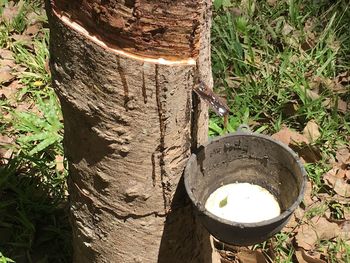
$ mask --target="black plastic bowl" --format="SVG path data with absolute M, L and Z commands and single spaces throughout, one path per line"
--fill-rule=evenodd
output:
M 198 149 L 197 153 L 191 156 L 185 169 L 184 178 L 186 190 L 193 203 L 201 222 L 212 235 L 220 241 L 228 244 L 241 245 L 250 245 L 263 242 L 281 230 L 287 223 L 293 212 L 298 206 L 303 198 L 306 180 L 306 172 L 297 155 L 287 146 L 267 136 L 241 131 L 217 138 Z M 239 223 L 220 218 L 205 209 L 205 204 L 210 194 L 223 185 L 236 182 L 256 184 L 270 191 L 279 203 L 282 214 L 272 219 L 255 223 Z

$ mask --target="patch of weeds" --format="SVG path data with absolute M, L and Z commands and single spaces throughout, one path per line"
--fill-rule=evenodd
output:
M 8 257 L 17 262 L 71 262 L 71 230 L 68 221 L 68 215 L 66 187 L 67 172 L 65 168 L 66 164 L 63 155 L 62 137 L 63 131 L 62 116 L 58 100 L 50 86 L 50 75 L 47 69 L 48 53 L 48 30 L 41 27 L 45 21 L 43 14 L 42 1 L 0 1 L 0 47 L 11 55 L 8 61 L 12 67 L 10 73 L 16 77 L 2 87 L 9 89 L 14 89 L 15 95 L 4 93 L 0 101 L 0 142 L 2 147 L 5 139 L 9 141 L 9 152 L 0 151 L 0 252 L 1 250 L 0 262 L 10 262 Z
M 33 160 L 28 160 L 20 154 L 14 158 L 9 160 L 7 165 L 0 167 L 1 178 L 0 189 L 1 202 L 0 205 L 0 234 L 0 250 L 5 251 L 12 260 L 19 261 L 38 262 L 46 257 L 49 262 L 68 262 L 66 257 L 70 250 L 69 242 L 70 238 L 70 227 L 68 223 L 66 207 L 62 198 L 64 191 L 57 192 L 57 185 L 53 185 L 50 180 L 46 179 L 56 176 L 55 171 L 32 165 Z
M 13 263 L 14 261 L 9 258 L 5 257 L 0 251 L 0 263 Z
M 342 239 L 341 238 L 337 238 L 335 242 L 324 241 L 320 241 L 318 249 L 318 251 L 322 252 L 327 251 L 327 254 L 325 255 L 327 262 L 333 263 L 344 262 L 349 262 L 350 260 L 350 245 Z
M 42 30 L 43 35 L 33 41 L 30 47 L 20 42 L 12 44 L 12 49 L 15 55 L 16 63 L 26 68 L 27 70 L 21 73 L 21 83 L 25 84 L 29 88 L 37 89 L 45 86 L 49 84 L 50 77 L 47 69 L 47 65 L 49 56 L 48 51 L 48 30 Z
M 231 112 L 225 129 L 224 120 L 212 114 L 209 123 L 209 135 L 214 136 L 235 131 L 241 123 L 248 124 L 252 130 L 270 135 L 287 128 L 306 138 L 305 130 L 308 124 L 314 123 L 313 130 L 317 138 L 304 143 L 302 147 L 293 147 L 303 158 L 309 179 L 313 182 L 315 193 L 315 200 L 320 203 L 311 207 L 306 211 L 305 218 L 310 219 L 316 216 L 325 216 L 329 213 L 332 220 L 344 219 L 345 207 L 337 202 L 330 186 L 325 184 L 323 177 L 331 167 L 331 161 L 336 155 L 339 147 L 348 144 L 350 131 L 350 82 L 348 78 L 350 70 L 350 37 L 348 26 L 350 22 L 350 5 L 348 1 L 302 1 L 298 0 L 282 1 L 240 1 L 218 0 L 214 2 L 214 15 L 212 31 L 212 65 L 214 80 L 214 90 L 226 98 Z M 272 262 L 295 262 L 295 252 L 298 248 L 291 241 L 293 234 L 289 235 L 282 232 L 274 237 L 279 256 Z M 346 262 L 346 256 L 334 256 L 340 245 L 336 242 L 328 241 L 324 253 L 330 252 L 329 262 Z M 309 159 L 304 157 L 312 153 L 316 156 Z M 347 249 L 341 244 L 342 249 L 347 253 Z M 326 195 L 327 201 L 320 200 Z
M 315 205 L 314 205 L 307 210 L 304 215 L 307 220 L 308 220 L 316 216 L 323 216 L 328 209 L 328 205 L 325 203 L 319 203 Z
M 290 242 L 290 238 L 288 234 L 286 233 L 281 232 L 281 233 L 276 234 L 273 239 L 273 245 L 274 249 L 276 252 L 276 259 L 275 257 L 276 262 L 293 263 L 292 258 L 294 253 L 294 249 Z
M 46 154 L 52 157 L 63 151 L 61 143 L 62 139 L 62 134 L 63 125 L 60 119 L 61 115 L 60 107 L 57 98 L 51 89 L 47 89 L 44 94 L 40 94 L 41 92 L 33 93 L 38 113 L 30 112 L 14 111 L 12 114 L 12 127 L 17 131 L 17 141 L 21 150 L 30 156 L 34 156 L 46 149 Z M 52 153 L 49 152 L 51 148 Z

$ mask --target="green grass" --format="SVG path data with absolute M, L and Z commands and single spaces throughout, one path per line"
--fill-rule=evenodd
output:
M 338 109 L 337 100 L 350 101 L 350 83 L 344 83 L 344 91 L 340 93 L 334 90 L 337 78 L 343 72 L 350 72 L 350 13 L 348 1 L 275 1 L 271 6 L 265 1 L 248 0 L 244 1 L 215 0 L 214 3 L 215 9 L 212 33 L 212 61 L 215 90 L 226 98 L 231 110 L 228 126 L 224 129 L 224 120 L 211 113 L 209 136 L 215 136 L 235 131 L 240 124 L 249 124 L 253 131 L 268 134 L 272 134 L 280 130 L 283 125 L 301 132 L 309 120 L 316 120 L 322 136 L 311 144 L 322 153 L 322 158 L 319 162 L 306 164 L 309 179 L 313 182 L 316 194 L 327 192 L 322 177 L 330 168 L 328 161 L 329 157 L 334 155 L 338 147 L 349 143 L 350 111 L 343 112 Z M 269 241 L 274 248 L 276 255 L 274 262 L 293 262 L 294 247 L 290 238 L 294 234 L 281 232 Z M 348 247 L 339 241 L 341 245 L 335 242 L 327 241 L 327 245 L 320 243 L 320 248 L 328 251 L 328 262 L 345 262 L 350 255 Z M 343 205 L 334 200 L 314 207 L 304 215 L 307 219 L 322 214 L 330 210 L 333 219 L 343 219 Z M 317 98 L 311 98 L 308 92 L 318 86 Z M 329 107 L 324 106 L 329 99 L 335 103 Z M 344 248 L 343 258 L 339 257 L 340 247 Z M 266 246 L 262 251 L 268 251 Z
M 305 165 L 316 196 L 330 191 L 324 184 L 322 177 L 329 168 L 328 158 L 334 155 L 338 147 L 348 143 L 350 131 L 350 113 L 339 110 L 337 103 L 350 100 L 350 83 L 343 83 L 343 92 L 334 91 L 338 77 L 344 72 L 350 72 L 350 14 L 348 1 L 308 0 L 269 1 L 245 0 L 215 0 L 212 33 L 212 66 L 216 92 L 226 98 L 231 111 L 226 129 L 223 119 L 211 113 L 209 124 L 209 136 L 215 136 L 234 131 L 242 124 L 248 124 L 254 132 L 272 135 L 285 125 L 297 131 L 302 131 L 308 121 L 313 120 L 319 125 L 321 136 L 312 144 L 322 152 L 322 159 L 318 162 Z M 13 154 L 6 160 L 1 160 L 0 173 L 0 262 L 70 262 L 71 256 L 70 229 L 67 218 L 66 171 L 61 165 L 63 153 L 62 141 L 63 127 L 59 103 L 50 85 L 50 74 L 46 71 L 48 56 L 48 30 L 41 1 L 15 1 L 19 7 L 17 14 L 12 20 L 0 23 L 0 47 L 12 51 L 16 65 L 16 79 L 19 83 L 14 99 L 0 99 L 0 135 L 9 137 L 15 141 L 8 146 Z M 281 232 L 271 239 L 254 247 L 267 255 L 272 246 L 275 256 L 274 262 L 295 262 L 293 241 L 294 232 Z M 342 239 L 319 241 L 316 249 L 326 254 L 328 262 L 349 262 L 350 246 Z M 350 207 L 333 200 L 318 204 L 304 214 L 304 221 L 329 211 L 333 219 L 344 219 L 344 211 Z M 14 40 L 12 36 L 24 33 L 33 17 L 43 26 L 30 41 Z M 7 0 L 0 0 L 0 15 L 9 3 Z M 315 91 L 317 86 L 317 98 L 310 97 L 310 90 Z M 331 101 L 330 107 L 324 106 Z
M 48 58 L 48 32 L 43 14 L 43 8 L 40 1 L 20 1 L 17 15 L 11 21 L 1 22 L 0 27 L 0 48 L 4 48 L 12 51 L 17 70 L 13 72 L 18 82 L 16 95 L 12 99 L 4 98 L 0 104 L 0 135 L 11 137 L 15 141 L 9 147 L 13 154 L 6 160 L 1 160 L 0 173 L 0 253 L 0 262 L 59 262 L 70 262 L 71 249 L 70 236 L 71 231 L 67 217 L 66 182 L 67 172 L 62 167 L 63 145 L 62 147 L 63 128 L 61 112 L 58 100 L 50 85 L 50 76 L 46 69 Z M 24 33 L 32 19 L 43 25 L 32 40 L 15 40 L 12 36 Z M 0 14 L 8 4 L 8 1 L 0 1 Z

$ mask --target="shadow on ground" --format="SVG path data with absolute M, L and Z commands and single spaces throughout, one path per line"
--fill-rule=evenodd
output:
M 13 259 L 16 263 L 37 262 L 71 262 L 71 231 L 68 219 L 68 203 L 64 193 L 64 186 L 53 185 L 55 181 L 59 183 L 57 171 L 44 166 L 39 159 L 35 160 L 29 160 L 22 157 L 24 156 L 16 156 L 0 166 L 0 251 L 7 257 Z

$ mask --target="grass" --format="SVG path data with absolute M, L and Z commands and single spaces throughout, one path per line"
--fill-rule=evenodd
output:
M 323 158 L 315 163 L 306 163 L 306 167 L 310 181 L 314 184 L 316 195 L 328 192 L 321 177 L 330 169 L 329 158 L 334 156 L 339 146 L 348 144 L 350 131 L 350 112 L 339 109 L 337 101 L 349 101 L 350 90 L 349 82 L 345 83 L 341 93 L 336 90 L 338 76 L 345 72 L 350 73 L 349 57 L 350 53 L 350 31 L 348 26 L 350 22 L 350 7 L 348 1 L 300 1 L 296 0 L 282 1 L 225 1 L 214 1 L 215 11 L 212 32 L 212 57 L 214 82 L 216 91 L 226 98 L 232 112 L 227 127 L 224 127 L 224 120 L 212 114 L 210 120 L 210 136 L 216 136 L 235 131 L 240 124 L 249 124 L 253 131 L 266 134 L 272 134 L 280 130 L 283 125 L 300 132 L 313 119 L 318 125 L 322 135 L 311 144 L 321 152 Z M 269 241 L 270 245 L 262 250 L 266 251 L 273 245 L 275 252 L 274 262 L 295 262 L 293 240 L 294 233 L 282 232 Z M 346 262 L 350 255 L 347 243 L 343 239 L 336 242 L 328 241 L 324 243 L 320 242 L 317 248 L 325 253 L 327 262 Z M 331 202 L 321 203 L 313 207 L 304 214 L 306 220 L 324 214 L 331 210 L 331 218 L 344 220 L 343 210 L 348 208 L 334 200 Z M 310 91 L 317 91 L 316 99 L 310 96 Z M 327 101 L 334 101 L 325 107 Z
M 3 160 L 0 169 L 0 251 L 0 262 L 70 262 L 71 249 L 70 240 L 70 229 L 67 218 L 66 191 L 66 170 L 62 168 L 63 152 L 62 142 L 63 128 L 61 112 L 58 100 L 50 85 L 50 76 L 46 68 L 48 57 L 48 30 L 40 1 L 33 1 L 26 3 L 20 0 L 16 5 L 15 14 L 10 21 L 3 21 L 0 25 L 0 48 L 11 50 L 16 69 L 11 72 L 16 76 L 15 94 L 11 97 L 2 97 L 0 105 L 0 136 L 10 138 L 11 144 L 8 150 L 12 153 L 7 160 Z M 25 35 L 25 30 L 32 25 L 32 20 L 40 25 L 34 32 L 35 37 L 14 39 L 14 35 Z M 6 1 L 0 1 L 0 13 L 10 4 Z
M 286 126 L 300 132 L 310 120 L 315 120 L 322 135 L 311 144 L 321 152 L 322 158 L 318 162 L 305 164 L 309 178 L 313 185 L 314 195 L 320 196 L 331 191 L 325 186 L 322 176 L 330 169 L 329 158 L 335 154 L 339 146 L 348 144 L 350 131 L 350 111 L 342 109 L 339 104 L 350 100 L 349 81 L 340 82 L 342 73 L 350 72 L 350 14 L 348 1 L 307 0 L 266 1 L 248 0 L 215 0 L 212 33 L 212 66 L 216 92 L 226 98 L 231 111 L 226 128 L 223 119 L 211 113 L 209 125 L 209 136 L 215 136 L 234 131 L 242 124 L 248 124 L 254 132 L 271 135 Z M 50 85 L 50 75 L 47 70 L 48 50 L 48 28 L 40 1 L 16 1 L 18 8 L 14 16 L 8 21 L 0 21 L 0 48 L 12 51 L 17 92 L 11 97 L 2 96 L 0 102 L 0 138 L 10 141 L 7 145 L 10 155 L 0 163 L 0 262 L 70 262 L 71 257 L 70 230 L 67 217 L 66 196 L 66 173 L 62 142 L 62 118 L 58 101 Z M 294 232 L 282 232 L 270 240 L 254 247 L 267 255 L 272 247 L 274 251 L 274 262 L 295 262 Z M 324 254 L 328 262 L 349 262 L 350 248 L 348 243 L 339 238 L 335 240 L 321 240 L 314 249 Z M 306 212 L 303 221 L 329 212 L 334 220 L 342 220 L 348 205 L 333 200 L 317 204 Z M 33 20 L 41 25 L 30 40 L 13 38 L 17 35 L 25 35 Z M 6 0 L 0 0 L 0 13 L 4 12 L 10 2 Z M 343 90 L 337 91 L 340 83 Z

